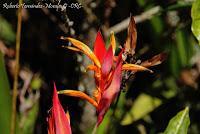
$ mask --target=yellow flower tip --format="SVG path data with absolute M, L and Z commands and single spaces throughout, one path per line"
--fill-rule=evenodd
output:
M 77 48 L 69 46 L 64 47 L 66 48 L 74 51 L 81 52 L 81 50 Z
M 80 41 L 69 37 L 65 38 L 65 39 L 72 43 L 75 47 L 79 49 L 91 59 L 100 69 L 101 65 L 100 62 L 96 56 L 93 52 L 87 45 Z
M 72 50 L 77 52 L 81 52 L 81 50 L 77 48 L 69 46 L 62 45 L 61 47 L 67 49 Z
M 98 71 L 98 70 L 97 66 L 93 65 L 89 65 L 86 67 L 86 71 L 92 70 L 96 72 Z
M 153 71 L 149 69 L 150 73 L 155 73 Z
M 67 37 L 62 36 L 59 38 L 63 40 Z
M 95 61 L 97 62 L 95 63 L 100 69 L 101 67 L 101 63 L 100 65 L 99 61 Z
M 70 115 L 68 110 L 66 113 L 66 115 L 67 119 L 70 124 Z
M 122 66 L 122 70 L 128 70 L 137 72 L 140 71 L 150 71 L 148 72 L 153 73 L 153 71 L 147 68 L 140 65 L 132 64 L 125 64 Z
M 115 55 L 116 43 L 116 42 L 115 38 L 114 33 L 115 32 L 111 31 L 110 42 L 110 43 L 112 46 L 113 51 L 113 55 Z
M 114 35 L 114 31 L 111 31 L 110 34 L 113 35 Z
M 153 70 L 143 67 L 146 69 L 143 71 L 147 71 L 151 73 L 154 73 Z
M 69 37 L 67 37 L 61 36 L 60 39 L 65 40 L 71 41 L 73 38 Z
M 82 72 L 85 73 L 89 72 L 88 71 L 87 68 L 83 68 Z
M 63 91 L 65 90 L 60 90 L 62 91 L 57 91 L 58 94 L 63 94 L 64 92 Z
M 99 90 L 97 88 L 95 91 L 94 89 L 93 96 L 98 104 L 99 104 L 100 98 L 101 98 L 101 94 Z
M 73 38 L 69 37 L 65 37 L 64 39 L 69 41 L 73 44 L 82 43 L 82 42 Z

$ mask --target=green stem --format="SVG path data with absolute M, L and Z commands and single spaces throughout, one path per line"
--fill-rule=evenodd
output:
M 21 33 L 22 17 L 22 6 L 23 0 L 19 0 L 18 18 L 17 27 L 16 42 L 16 61 L 15 70 L 14 79 L 13 90 L 12 103 L 12 107 L 11 122 L 10 134 L 15 134 L 16 124 L 16 101 L 17 97 L 18 81 L 19 65 L 20 49 L 20 45 Z
M 97 126 L 98 127 L 96 123 L 93 129 L 91 134 L 96 134 L 97 130 Z

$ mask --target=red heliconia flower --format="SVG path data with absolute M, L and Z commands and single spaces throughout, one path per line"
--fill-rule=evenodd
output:
M 71 130 L 70 123 L 69 114 L 67 113 L 66 115 L 64 110 L 65 109 L 63 109 L 61 104 L 60 103 L 57 92 L 55 84 L 54 84 L 53 101 L 53 105 L 50 111 L 50 114 L 47 120 L 48 122 L 48 134 L 71 134 Z
M 97 124 L 98 126 L 101 123 L 105 114 L 109 108 L 111 104 L 118 95 L 120 91 L 121 80 L 122 76 L 121 69 L 122 71 L 122 52 L 121 52 L 118 58 L 118 61 L 117 61 L 115 70 L 112 71 L 111 74 L 112 75 L 111 80 L 107 81 L 107 83 L 106 84 L 104 80 L 102 80 L 103 83 L 101 88 L 101 84 L 100 87 L 101 91 L 103 89 L 102 93 L 101 98 L 98 105 L 97 110 L 98 117 Z M 108 73 L 107 75 L 109 75 Z
M 130 70 L 135 72 L 139 71 L 150 70 L 142 66 L 134 64 L 122 64 L 122 58 L 123 48 L 121 51 L 119 55 L 115 57 L 115 53 L 116 45 L 115 38 L 113 32 L 111 35 L 110 42 L 111 43 L 107 51 L 102 36 L 99 30 L 94 45 L 94 51 L 91 50 L 88 46 L 81 42 L 75 39 L 71 38 L 66 38 L 62 37 L 62 39 L 70 41 L 70 42 L 74 45 L 66 48 L 76 51 L 82 52 L 88 56 L 92 61 L 95 64 L 88 65 L 87 70 L 93 70 L 94 72 L 94 76 L 96 84 L 96 90 L 94 91 L 93 98 L 82 92 L 74 90 L 67 90 L 59 91 L 59 94 L 64 94 L 70 96 L 78 97 L 86 100 L 96 107 L 98 119 L 97 124 L 98 125 L 101 123 L 105 114 L 109 108 L 111 104 L 115 99 L 120 90 L 121 81 L 122 73 L 123 70 Z

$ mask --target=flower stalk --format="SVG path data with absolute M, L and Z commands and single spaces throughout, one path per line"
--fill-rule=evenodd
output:
M 16 128 L 16 101 L 17 97 L 18 81 L 19 67 L 20 51 L 20 46 L 21 34 L 22 18 L 22 6 L 23 0 L 19 0 L 18 18 L 17 26 L 16 43 L 16 57 L 15 64 L 16 62 L 15 66 L 14 81 L 13 87 L 12 102 L 12 106 L 11 123 L 10 134 L 15 134 Z

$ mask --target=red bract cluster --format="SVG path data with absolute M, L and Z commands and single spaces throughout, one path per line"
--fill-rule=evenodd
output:
M 72 50 L 82 52 L 88 56 L 92 61 L 95 64 L 89 65 L 88 64 L 87 70 L 91 70 L 94 71 L 94 76 L 96 84 L 96 90 L 94 91 L 93 98 L 82 92 L 78 91 L 71 90 L 67 90 L 59 91 L 59 94 L 64 94 L 70 96 L 79 97 L 88 101 L 96 107 L 98 117 L 97 124 L 98 126 L 102 121 L 104 116 L 107 111 L 117 95 L 119 93 L 120 89 L 122 73 L 123 70 L 129 70 L 137 72 L 138 71 L 150 70 L 142 66 L 134 64 L 123 64 L 122 66 L 123 61 L 122 58 L 123 48 L 119 54 L 119 55 L 115 56 L 115 51 L 116 47 L 115 38 L 113 33 L 111 34 L 110 43 L 108 50 L 106 50 L 105 44 L 101 35 L 100 30 L 97 34 L 96 39 L 94 45 L 94 51 L 91 50 L 88 46 L 81 42 L 75 39 L 71 38 L 66 38 L 62 37 L 62 39 L 69 41 L 73 44 L 73 48 L 72 46 L 68 47 L 67 48 Z
M 48 124 L 48 134 L 71 134 L 71 129 L 70 124 L 69 113 L 65 114 L 64 109 L 63 109 L 61 104 L 60 103 L 57 92 L 55 84 L 54 84 L 53 101 L 53 105 L 51 110 L 50 111 L 49 117 L 47 118 Z

